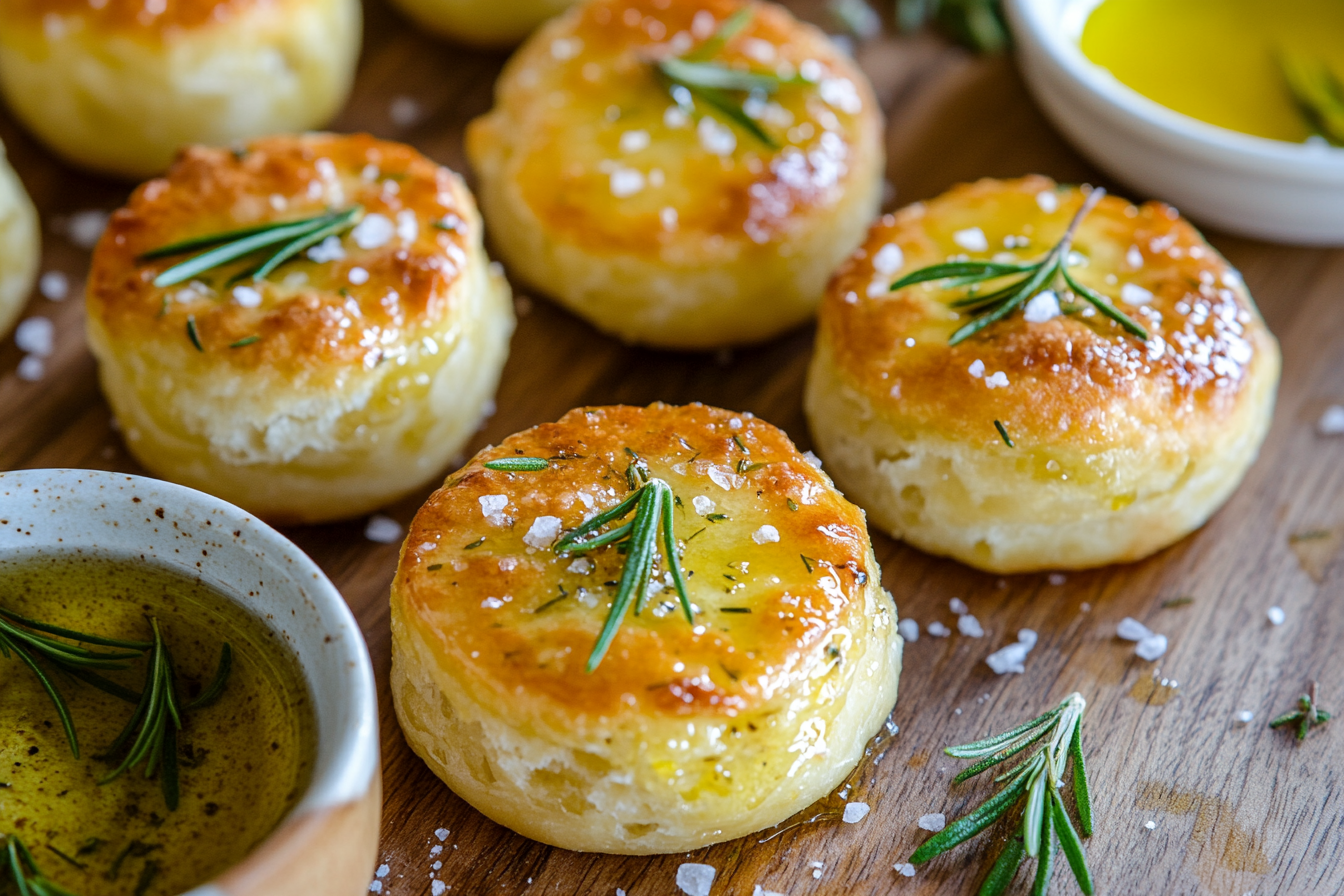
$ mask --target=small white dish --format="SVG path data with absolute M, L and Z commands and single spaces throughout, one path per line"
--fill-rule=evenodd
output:
M 316 715 L 317 747 L 311 782 L 299 803 L 263 843 L 217 879 L 192 889 L 186 896 L 263 896 L 267 894 L 318 894 L 354 896 L 367 892 L 375 864 L 381 811 L 381 777 L 375 683 L 368 651 L 357 624 L 339 592 L 309 557 L 276 531 L 239 508 L 192 489 L 152 479 L 102 471 L 55 469 L 0 473 L 0 554 L 30 556 L 84 552 L 100 558 L 133 558 L 199 578 L 265 621 L 293 651 L 304 673 Z
M 1321 143 L 1294 144 L 1243 134 L 1208 124 L 1165 107 L 1121 83 L 1110 72 L 1087 59 L 1078 45 L 1084 24 L 1100 0 L 1007 0 L 1007 13 L 1013 31 L 1019 63 L 1031 90 L 1053 124 L 1099 167 L 1151 197 L 1169 201 L 1196 220 L 1244 236 L 1303 245 L 1344 246 L 1344 149 Z

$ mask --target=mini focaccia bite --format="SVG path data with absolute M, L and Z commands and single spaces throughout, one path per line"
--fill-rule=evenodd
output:
M 880 528 L 920 548 L 996 572 L 1085 567 L 1137 560 L 1175 542 L 1203 524 L 1236 488 L 1257 454 L 1270 422 L 1280 370 L 1279 350 L 1238 274 L 1172 207 L 1155 201 L 1141 205 L 1035 176 L 1014 180 L 983 180 L 883 217 L 827 289 L 804 403 L 819 450 L 833 476 Z M 921 276 L 945 275 L 890 290 L 917 272 L 948 263 Z M 1073 220 L 1078 221 L 1070 246 L 1062 242 Z
M 686 851 L 774 825 L 826 794 L 849 774 L 894 705 L 901 652 L 894 603 L 883 589 L 861 511 L 846 501 L 777 428 L 755 419 L 700 405 L 660 406 L 579 408 L 480 453 L 429 499 L 410 527 L 392 589 L 393 693 L 398 719 L 411 746 L 453 790 L 490 818 L 526 836 L 571 850 L 640 854 Z M 644 502 L 664 494 L 679 562 L 670 562 L 662 517 Z M 574 543 L 621 532 L 629 524 L 628 538 L 586 551 Z M 524 457 L 545 461 L 545 468 L 520 473 L 502 469 Z M 626 577 L 650 556 L 647 578 L 625 588 Z M 656 525 L 651 556 L 641 535 L 650 519 Z M 619 508 L 634 494 L 640 504 L 627 514 Z M 673 566 L 685 582 L 684 604 Z
M 361 40 L 362 16 L 358 0 L 0 0 L 0 91 L 14 114 L 31 132 L 69 162 L 93 171 L 136 179 L 162 172 L 181 148 L 193 144 L 219 145 L 268 134 L 304 130 L 325 124 L 343 105 L 350 89 Z
M 497 84 L 495 109 L 469 126 L 466 150 L 480 178 L 481 203 L 498 251 L 513 273 L 605 331 L 627 341 L 674 349 L 701 349 L 765 340 L 812 317 L 830 274 L 858 243 L 879 207 L 883 166 L 882 116 L 866 78 L 821 32 L 773 4 L 735 0 L 589 0 L 544 26 L 513 56 Z
M 237 150 L 196 147 L 185 151 L 166 176 L 142 185 L 112 219 L 94 254 L 87 289 L 87 331 L 104 391 L 130 450 L 145 467 L 163 477 L 217 495 L 275 522 L 315 522 L 363 514 L 433 480 L 476 430 L 494 394 L 514 324 L 510 290 L 482 248 L 481 224 L 470 194 L 458 176 L 406 146 L 366 136 L 313 135 L 261 139 Z
M 22 312 L 33 286 L 40 261 L 40 237 L 37 212 L 16 173 L 7 160 L 3 144 L 0 144 L 0 338 L 8 333 Z
M 558 14 L 573 4 L 575 0 L 468 0 L 393 0 L 394 4 L 428 31 L 459 41 L 482 46 L 509 46 L 518 42 L 548 18 Z

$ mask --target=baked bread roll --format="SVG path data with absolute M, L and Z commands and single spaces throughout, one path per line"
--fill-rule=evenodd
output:
M 19 121 L 68 162 L 98 172 L 137 179 L 164 171 L 179 149 L 191 144 L 221 145 L 267 134 L 305 130 L 325 124 L 342 107 L 350 88 L 361 40 L 360 0 L 5 0 L 0 0 L 0 91 Z
M 894 705 L 901 652 L 894 604 L 883 588 L 861 511 L 846 501 L 777 428 L 750 417 L 704 406 L 588 407 L 509 438 L 478 455 L 428 500 L 410 527 L 392 589 L 393 694 L 399 722 L 410 745 L 451 788 L 487 816 L 529 837 L 567 849 L 629 854 L 674 853 L 734 838 L 777 823 L 828 793 L 851 772 Z M 660 539 L 645 611 L 622 614 L 612 642 L 588 673 L 628 555 L 611 545 L 585 554 L 558 552 L 556 539 L 660 480 L 670 486 L 673 525 L 694 622 L 687 622 Z M 486 464 L 517 457 L 550 458 L 547 470 L 503 473 Z
M 831 271 L 859 244 L 880 203 L 883 162 L 881 112 L 863 73 L 821 33 L 774 4 L 731 0 L 589 0 L 541 28 L 512 58 L 496 87 L 496 108 L 467 129 L 467 153 L 480 178 L 481 202 L 494 244 L 512 273 L 599 327 L 627 341 L 675 349 L 701 349 L 765 340 L 812 317 Z M 684 85 L 691 84 L 758 85 L 752 90 Z
M 18 177 L 5 156 L 4 146 L 0 142 L 0 338 L 8 334 L 25 307 L 35 281 L 40 261 L 40 232 L 37 212 Z
M 197 147 L 186 150 L 164 178 L 143 184 L 113 217 L 93 256 L 88 282 L 88 334 L 104 390 L 131 453 L 153 473 L 227 499 L 272 521 L 315 522 L 363 514 L 433 480 L 474 433 L 492 401 L 514 324 L 510 290 L 482 248 L 480 222 L 470 194 L 458 176 L 406 146 L 358 136 L 312 135 L 261 139 L 238 151 Z M 342 218 L 303 252 L 262 278 L 255 270 L 285 242 L 183 279 L 179 265 L 207 247 L 146 259 L 144 254 L 179 241 L 267 225 L 314 219 Z
M 949 339 L 973 319 L 953 306 L 968 290 L 943 279 L 889 291 L 890 284 L 919 269 L 951 260 L 1037 262 L 1060 241 L 1087 194 L 1041 176 L 1005 181 L 983 180 L 883 217 L 827 289 L 804 403 L 819 450 L 835 480 L 883 530 L 922 549 L 997 573 L 1087 567 L 1141 559 L 1197 529 L 1232 494 L 1259 450 L 1271 418 L 1280 367 L 1279 350 L 1237 272 L 1172 207 L 1154 201 L 1138 207 L 1108 195 L 1080 220 L 1066 269 L 1080 289 L 1072 290 L 1058 277 L 1044 285 L 1052 287 L 954 346 Z M 982 298 L 1025 275 L 1017 274 L 984 283 Z M 1114 308 L 1145 332 L 1136 336 L 1106 314 Z M 1082 299 L 1089 289 L 1101 307 Z
M 487 47 L 511 46 L 521 40 L 541 23 L 572 5 L 574 0 L 470 0 L 393 0 L 394 4 L 427 30 L 454 40 Z

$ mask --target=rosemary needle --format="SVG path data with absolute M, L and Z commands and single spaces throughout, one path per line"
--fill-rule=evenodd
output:
M 530 457 L 510 457 L 487 461 L 482 465 L 487 469 L 506 472 L 535 472 L 547 469 L 550 463 L 544 458 Z
M 1304 740 L 1312 727 L 1323 725 L 1332 719 L 1332 714 L 1317 707 L 1318 684 L 1313 681 L 1308 694 L 1303 694 L 1298 700 L 1299 709 L 1277 717 L 1268 724 L 1271 729 L 1291 725 L 1295 726 L 1297 741 Z
M 15 834 L 0 835 L 0 847 L 4 848 L 0 856 L 0 880 L 7 876 L 14 884 L 21 896 L 76 896 L 72 892 L 45 877 L 28 847 Z
M 1022 275 L 1018 280 L 984 294 L 972 292 L 951 302 L 951 307 L 972 317 L 971 321 L 958 328 L 949 339 L 949 345 L 956 345 L 1010 315 L 1040 293 L 1055 286 L 1057 281 L 1071 293 L 1091 305 L 1100 313 L 1118 324 L 1129 333 L 1145 341 L 1149 339 L 1148 331 L 1122 312 L 1103 296 L 1076 281 L 1068 271 L 1073 240 L 1081 223 L 1107 193 L 1103 188 L 1096 187 L 1089 193 L 1060 240 L 1038 263 L 1004 263 L 989 261 L 961 261 L 936 264 L 915 271 L 895 281 L 890 288 L 893 292 L 922 282 L 946 281 L 944 288 L 979 285 L 1011 276 Z

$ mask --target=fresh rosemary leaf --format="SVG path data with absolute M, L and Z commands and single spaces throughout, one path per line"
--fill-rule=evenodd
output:
M 664 552 L 674 585 L 685 616 L 688 623 L 694 625 L 694 615 L 680 566 L 680 558 L 674 531 L 674 513 L 672 501 L 666 499 L 672 495 L 670 487 L 664 485 L 666 492 L 662 507 L 662 529 Z
M 1332 719 L 1332 714 L 1317 707 L 1318 683 L 1312 682 L 1308 694 L 1303 694 L 1298 700 L 1299 710 L 1287 713 L 1276 718 L 1269 723 L 1269 728 L 1277 728 L 1292 724 L 1297 724 L 1297 738 L 1300 742 L 1305 739 L 1311 728 L 1316 725 L 1323 725 Z
M 1081 741 L 1081 719 L 1076 726 L 1070 744 L 1069 752 L 1073 765 L 1073 775 L 1074 795 L 1083 835 L 1090 837 L 1093 831 L 1090 796 L 1086 773 L 1086 766 Z
M 75 727 L 67 705 L 63 697 L 33 658 L 24 650 L 12 642 L 7 641 L 6 636 L 0 632 L 0 646 L 7 646 L 28 666 L 35 675 L 53 703 L 65 733 L 72 755 L 77 759 L 81 756 Z
M 631 535 L 634 528 L 634 522 L 623 525 L 593 538 L 567 545 L 565 549 L 566 553 L 579 554 L 598 549 L 619 541 Z
M 549 467 L 549 462 L 545 458 L 529 457 L 510 457 L 487 461 L 482 465 L 487 469 L 508 472 L 534 472 L 544 470 Z
M 7 875 L 14 883 L 20 896 L 75 896 L 75 894 L 45 877 L 27 846 L 15 834 L 0 835 L 0 844 L 4 850 L 0 867 L 0 881 Z
M 473 550 L 480 547 L 485 543 L 486 539 L 485 537 L 481 537 L 474 541 L 464 546 L 463 550 Z
M 1052 812 L 1045 812 L 1040 819 L 1037 835 L 1041 845 L 1038 859 L 1037 872 L 1032 890 L 1032 896 L 1046 896 L 1053 871 L 1055 851 L 1054 841 L 1055 835 Z M 1030 818 L 1025 829 L 1027 833 L 1026 849 L 1028 854 L 1032 854 Z
M 1045 725 L 1061 714 L 1063 708 L 1056 708 L 1045 713 L 1040 716 L 1001 734 L 967 744 L 944 748 L 946 754 L 955 758 L 978 758 L 997 751 L 1020 736 L 1040 726 Z
M 744 6 L 724 20 L 716 31 L 698 47 L 682 58 L 689 60 L 696 60 L 712 58 L 722 51 L 728 42 L 746 28 L 754 16 L 754 9 L 750 6 Z
M 647 576 L 651 567 L 654 548 L 654 532 L 658 520 L 648 512 L 649 506 L 656 500 L 646 488 L 639 493 L 637 514 L 633 523 L 630 537 L 632 548 L 627 556 L 616 595 L 609 614 L 587 663 L 586 672 L 591 674 L 601 662 L 623 620 L 626 613 L 635 599 L 637 590 L 646 591 Z
M 1050 732 L 1048 727 L 1035 732 L 1030 738 L 1014 742 L 961 772 L 953 778 L 953 783 L 960 783 L 978 775 L 984 771 L 1009 759 L 1026 749 Z
M 558 541 L 554 548 L 555 553 L 565 553 L 571 545 L 590 533 L 615 520 L 625 516 L 638 504 L 641 494 L 640 490 L 635 490 L 632 494 L 612 508 L 599 514 L 568 533 Z
M 1008 811 L 1018 800 L 1026 789 L 1028 781 L 1024 778 L 1001 791 L 974 811 L 950 824 L 919 847 L 909 860 L 911 864 L 920 864 L 964 842 L 982 831 Z
M 151 642 L 146 642 L 108 638 L 46 624 L 20 615 L 0 607 L 0 616 L 31 630 L 54 635 L 85 644 L 119 648 L 137 652 L 124 655 L 128 657 L 134 657 L 153 646 Z
M 137 260 L 143 262 L 174 256 L 235 241 L 269 231 L 277 226 L 274 222 L 192 238 L 167 245 L 141 254 Z
M 205 352 L 200 339 L 196 320 L 194 315 L 188 315 L 186 323 L 186 331 L 189 339 L 198 352 Z
M 1041 773 L 1042 769 L 1030 776 L 1027 804 L 1025 809 L 1023 826 L 1025 847 L 1028 855 L 1037 856 L 1041 848 L 1043 836 L 1043 820 L 1046 810 L 1046 798 L 1047 776 Z M 1049 838 L 1045 837 L 1045 846 L 1049 847 Z
M 329 223 L 294 239 L 285 245 L 251 275 L 254 280 L 263 280 L 279 266 L 316 244 L 353 226 L 363 213 L 362 207 L 354 206 L 332 219 Z
M 209 684 L 196 699 L 187 704 L 188 709 L 199 709 L 210 705 L 217 701 L 223 693 L 231 671 L 232 663 L 232 652 L 231 645 L 225 641 L 222 646 L 220 659 L 215 676 Z
M 1015 446 L 1004 425 L 1002 422 L 996 419 L 994 420 L 994 424 L 1003 442 L 1010 448 L 1014 448 Z
M 1083 846 L 1068 817 L 1061 798 L 1056 790 L 1051 789 L 1049 793 L 1050 808 L 1054 830 L 1072 871 L 1083 893 L 1089 896 L 1093 893 L 1093 881 L 1087 863 Z
M 234 342 L 229 345 L 229 349 L 236 349 L 252 345 L 260 340 L 260 335 L 250 335 Z
M 771 94 L 778 90 L 781 82 L 777 76 L 735 69 L 711 62 L 695 62 L 673 57 L 659 62 L 659 70 L 668 79 L 689 89 L 697 88 L 734 91 L 750 91 L 757 90 Z
M 1101 295 L 1077 282 L 1068 272 L 1066 267 L 1061 266 L 1061 272 L 1065 281 L 1073 292 L 1084 299 L 1105 316 L 1116 322 L 1133 335 L 1145 341 L 1150 338 L 1147 330 L 1119 310 Z
M 979 890 L 978 896 L 1001 896 L 1012 882 L 1025 857 L 1025 848 L 1022 836 L 1014 836 L 1005 846 Z
M 796 512 L 799 508 L 799 506 L 791 497 L 787 499 L 787 505 L 790 511 Z
M 1303 55 L 1284 52 L 1277 57 L 1285 82 L 1300 113 L 1312 129 L 1331 143 L 1344 147 L 1344 84 L 1324 60 L 1312 58 Z
M 1007 264 L 985 261 L 966 261 L 937 264 L 919 269 L 895 281 L 889 290 L 896 291 L 918 283 L 955 278 L 976 278 L 976 282 L 1028 271 L 1032 269 L 1033 265 L 1021 264 Z
M 116 779 L 133 767 L 144 763 L 146 779 L 159 772 L 161 791 L 170 810 L 176 810 L 179 801 L 176 755 L 176 733 L 183 725 L 175 691 L 175 678 L 168 649 L 163 640 L 157 619 L 151 618 L 150 622 L 154 637 L 146 683 L 139 703 L 131 719 L 102 758 L 109 758 L 126 749 L 121 764 L 97 783 L 101 785 Z
M 954 346 L 996 322 L 1010 315 L 1044 287 L 1056 270 L 1043 262 L 1036 272 L 1023 279 L 1022 285 L 1008 296 L 996 307 L 983 313 L 956 331 L 949 339 L 949 345 Z
M 694 97 L 703 101 L 720 112 L 731 121 L 757 139 L 768 148 L 774 150 L 779 148 L 779 143 L 761 127 L 759 123 L 746 114 L 742 106 L 736 103 L 721 91 L 710 88 L 688 85 L 681 85 L 686 87 Z

